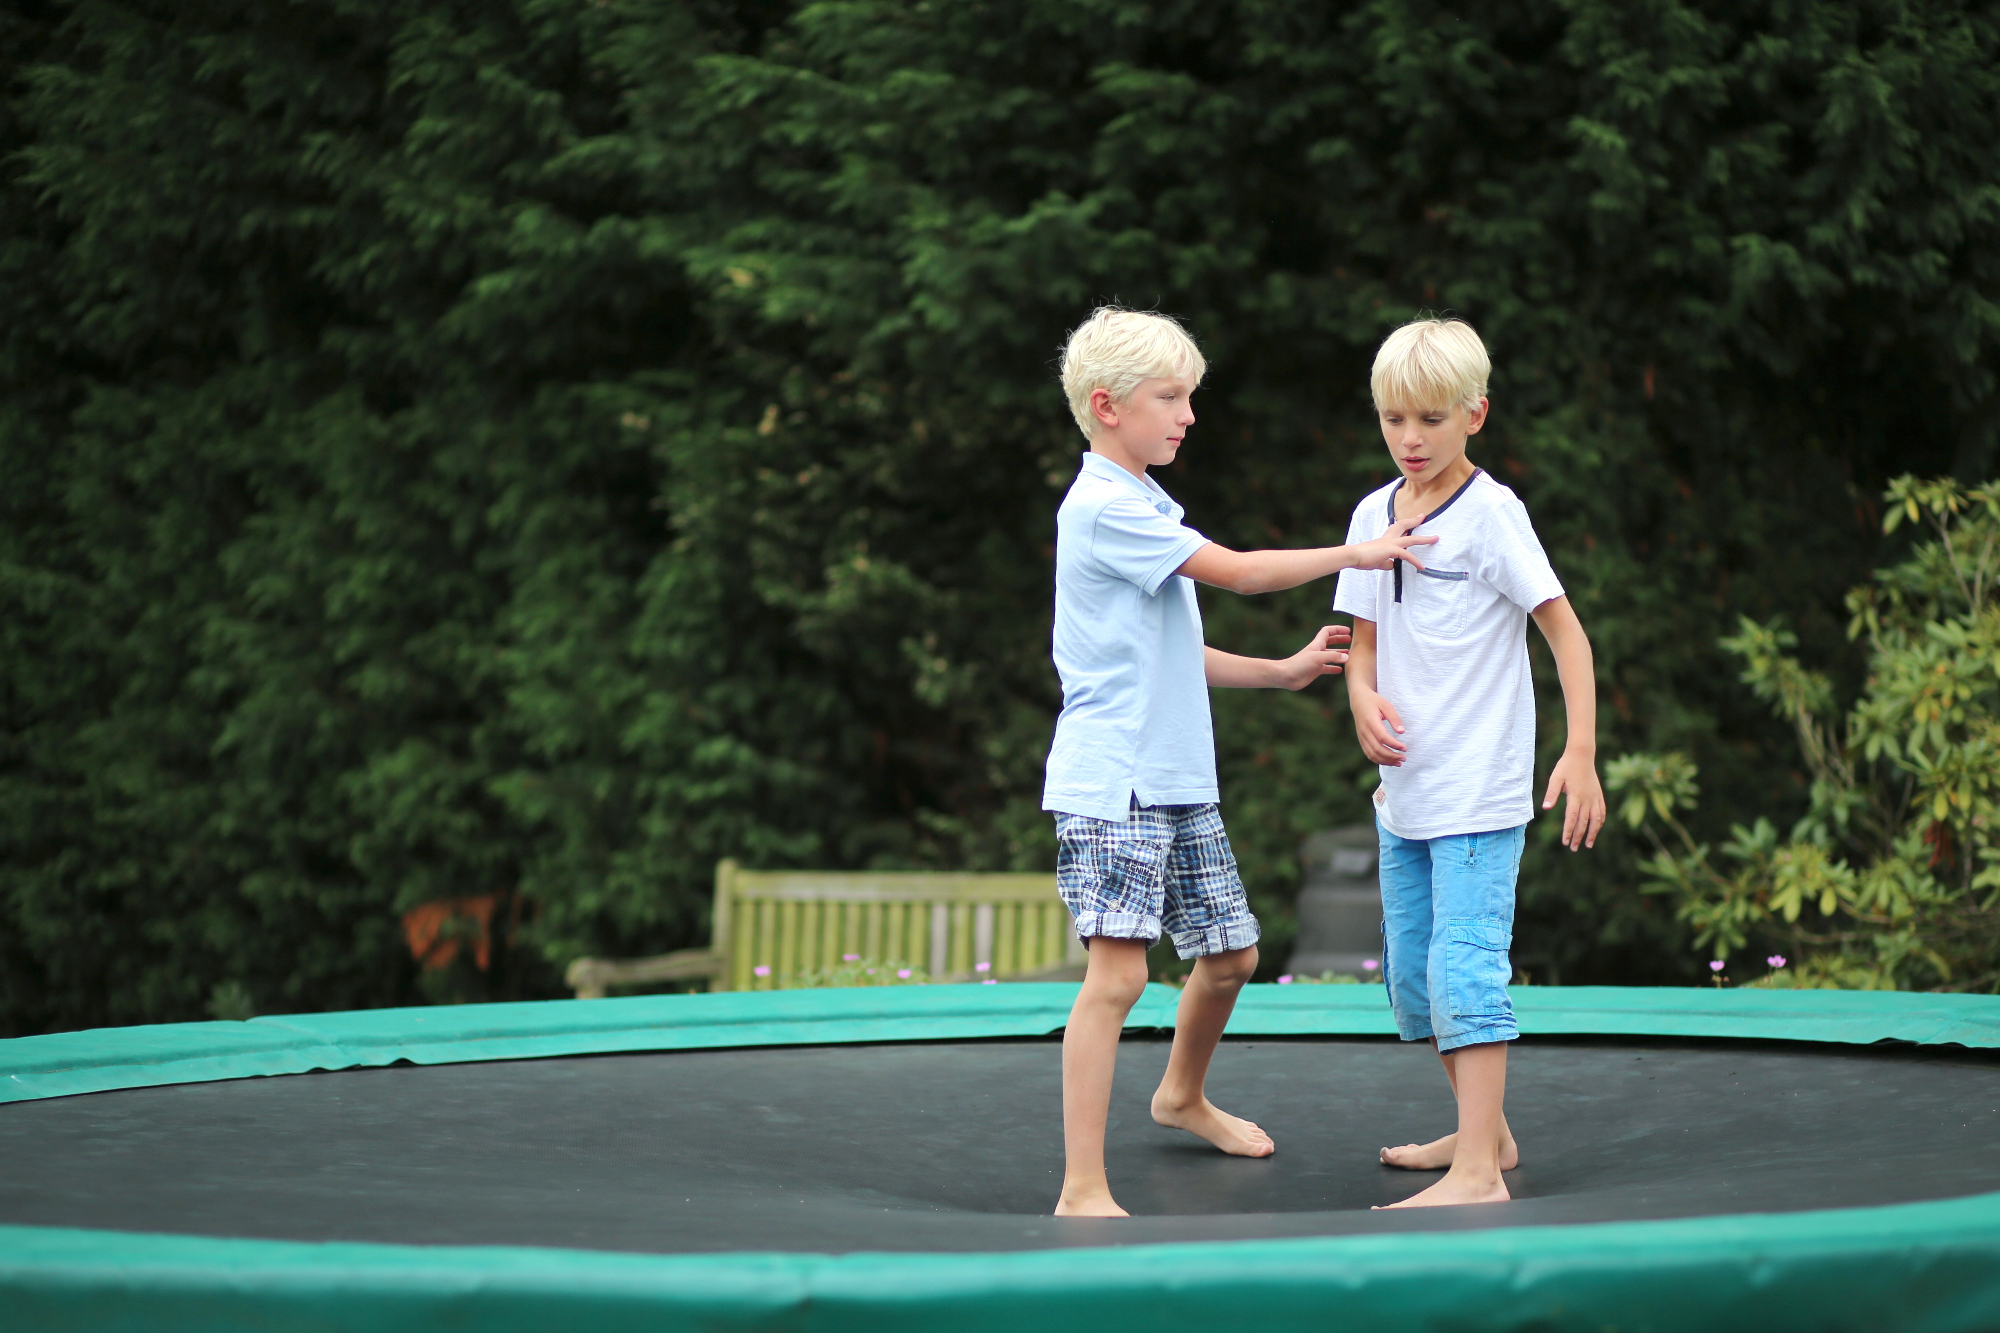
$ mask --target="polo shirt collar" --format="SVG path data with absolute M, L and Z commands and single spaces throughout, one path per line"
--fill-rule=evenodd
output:
M 1087 451 L 1082 454 L 1081 469 L 1107 479 L 1114 479 L 1137 488 L 1150 503 L 1169 498 L 1161 487 L 1148 476 L 1142 478 L 1134 475 L 1121 466 L 1102 455 Z

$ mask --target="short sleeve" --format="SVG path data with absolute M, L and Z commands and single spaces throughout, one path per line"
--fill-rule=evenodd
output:
M 1122 496 L 1104 505 L 1093 526 L 1091 552 L 1094 561 L 1114 574 L 1134 584 L 1150 597 L 1208 538 L 1135 496 Z
M 1566 593 L 1553 570 L 1524 507 L 1518 500 L 1510 496 L 1508 502 L 1494 507 L 1490 517 L 1489 539 L 1482 546 L 1478 576 L 1522 609 L 1530 612 L 1544 603 Z
M 1339 572 L 1331 608 L 1334 612 L 1374 620 L 1380 617 L 1379 601 L 1381 581 L 1391 576 L 1388 571 L 1358 569 L 1350 567 Z M 1347 545 L 1355 545 L 1378 538 L 1387 527 L 1386 522 L 1371 530 L 1370 515 L 1372 494 L 1357 507 L 1351 519 L 1346 539 Z

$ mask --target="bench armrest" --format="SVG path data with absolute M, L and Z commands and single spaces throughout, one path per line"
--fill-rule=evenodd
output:
M 579 999 L 605 998 L 609 987 L 714 978 L 722 975 L 725 965 L 723 956 L 708 949 L 689 949 L 641 959 L 617 960 L 586 957 L 575 959 L 565 971 L 565 982 Z

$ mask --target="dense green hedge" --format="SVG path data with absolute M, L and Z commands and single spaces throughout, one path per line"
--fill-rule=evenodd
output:
M 1494 424 L 1476 457 L 1523 493 L 1599 647 L 1606 748 L 1678 748 L 1699 758 L 1719 817 L 1804 807 L 1780 734 L 1713 645 L 1739 614 L 1787 614 L 1817 657 L 1842 652 L 1837 599 L 1879 553 L 1870 498 L 1893 472 L 1989 473 L 1996 433 L 2000 20 L 1992 3 L 1411 0 L 810 4 L 593 0 L 30 3 L 0 13 L 0 450 L 0 1031 L 556 990 L 567 957 L 696 943 L 716 857 L 766 864 L 1045 866 L 1053 844 L 1036 798 L 1056 690 L 1047 658 L 1052 512 L 1079 448 L 1050 369 L 1063 330 L 1104 298 L 1175 310 L 1204 338 L 1215 368 L 1185 457 L 1165 479 L 1205 532 L 1236 545 L 1330 542 L 1386 464 L 1366 413 L 1366 362 L 1384 330 L 1426 306 L 1473 318 L 1496 354 Z M 1363 814 L 1363 772 L 1337 689 L 1218 698 L 1226 811 L 1278 945 L 1298 836 Z M 1693 960 L 1665 909 L 1636 895 L 1628 845 L 1560 861 L 1542 840 L 1527 866 L 1518 960 L 1539 980 L 1672 980 Z M 514 946 L 420 975 L 397 919 L 417 904 L 488 895 Z M 1260 600 L 1209 598 L 1210 641 L 1245 652 L 1289 651 L 1323 618 L 1325 587 Z

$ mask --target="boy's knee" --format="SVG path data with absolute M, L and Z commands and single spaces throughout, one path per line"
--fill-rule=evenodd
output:
M 1212 986 L 1237 988 L 1247 983 L 1254 974 L 1259 960 L 1258 948 L 1253 945 L 1245 948 L 1207 956 L 1200 960 L 1199 966 L 1207 973 L 1205 980 Z
M 1098 938 L 1090 942 L 1092 955 L 1086 975 L 1085 986 L 1098 1000 L 1128 1009 L 1138 1002 L 1150 978 L 1144 942 Z

